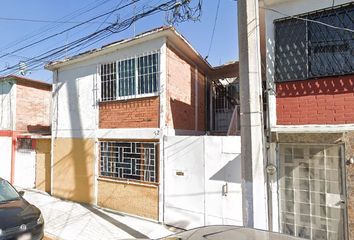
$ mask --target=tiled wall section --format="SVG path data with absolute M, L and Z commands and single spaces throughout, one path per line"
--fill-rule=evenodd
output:
M 282 83 L 277 83 L 276 87 L 277 95 L 276 102 L 277 124 L 281 125 L 312 124 L 345 124 L 354 123 L 354 76 L 346 76 L 326 78 L 317 79 L 302 81 L 298 81 Z
M 345 161 L 351 157 L 354 157 L 354 132 L 349 132 L 344 134 L 340 133 L 332 134 L 328 133 L 316 134 L 282 134 L 278 135 L 278 142 L 289 143 L 307 143 L 320 144 L 318 143 L 327 144 L 339 144 L 344 143 L 345 149 Z M 347 199 L 348 225 L 348 230 L 349 240 L 354 240 L 354 165 L 346 165 L 346 175 Z M 273 137 L 273 142 L 277 139 L 274 134 Z

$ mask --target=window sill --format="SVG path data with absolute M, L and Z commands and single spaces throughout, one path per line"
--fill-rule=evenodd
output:
M 101 181 L 115 183 L 119 183 L 129 185 L 143 186 L 146 187 L 157 188 L 159 185 L 159 183 L 154 183 L 142 182 L 131 180 L 116 179 L 107 177 L 101 177 L 101 176 L 96 179 L 99 181 Z
M 112 100 L 99 100 L 99 104 L 101 104 L 120 101 L 139 100 L 137 99 L 149 98 L 158 97 L 159 95 L 159 93 L 151 93 L 153 94 L 148 94 L 140 95 L 130 96 L 122 97 Z

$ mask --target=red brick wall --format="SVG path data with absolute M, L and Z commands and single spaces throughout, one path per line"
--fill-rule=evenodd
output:
M 169 46 L 167 50 L 167 110 L 166 121 L 168 126 L 180 130 L 190 130 L 205 131 L 205 116 L 206 112 L 205 105 L 205 75 L 199 70 L 197 71 L 198 79 L 196 79 L 196 69 L 193 64 L 192 64 L 171 47 Z M 197 81 L 198 91 L 197 116 L 195 111 L 196 105 L 196 82 Z
M 159 97 L 152 97 L 148 98 L 143 98 L 120 101 L 104 102 L 100 103 L 99 108 L 99 127 L 102 128 L 159 128 Z
M 277 124 L 284 125 L 309 124 L 343 124 L 354 123 L 354 76 L 343 76 L 339 77 L 324 78 L 313 80 L 288 82 L 286 83 L 277 83 L 276 88 L 277 93 L 276 102 Z
M 16 96 L 16 131 L 27 132 L 50 131 L 50 123 L 51 119 L 50 115 L 51 97 L 51 90 L 48 88 L 31 86 L 27 84 L 22 84 L 17 81 Z

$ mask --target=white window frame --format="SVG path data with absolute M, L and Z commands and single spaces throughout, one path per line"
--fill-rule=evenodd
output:
M 116 99 L 104 100 L 100 90 L 100 102 L 107 102 L 125 100 L 143 98 L 150 97 L 159 96 L 160 92 L 161 67 L 161 55 L 160 50 L 156 50 L 152 51 L 146 52 L 145 53 L 133 56 L 122 58 L 115 61 L 111 61 L 106 63 L 101 63 L 100 66 L 104 65 L 105 64 L 115 63 L 116 65 Z M 157 60 L 157 68 L 156 91 L 151 93 L 149 93 L 139 94 L 138 84 L 139 80 L 139 75 L 138 62 L 138 58 L 156 54 L 158 55 Z M 119 96 L 119 62 L 123 62 L 127 60 L 132 60 L 130 59 L 134 59 L 135 63 L 135 74 L 134 78 L 135 84 L 135 94 L 126 96 Z M 102 88 L 102 74 L 103 73 L 99 72 L 100 80 L 100 88 Z M 99 71 L 101 70 L 101 67 L 98 67 Z

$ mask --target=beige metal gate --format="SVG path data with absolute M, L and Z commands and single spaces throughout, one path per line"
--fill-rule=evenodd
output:
M 283 233 L 308 239 L 332 239 L 339 240 L 346 239 L 346 224 L 345 181 L 343 151 L 342 146 L 336 145 L 280 144 L 279 160 L 279 210 L 280 230 Z

